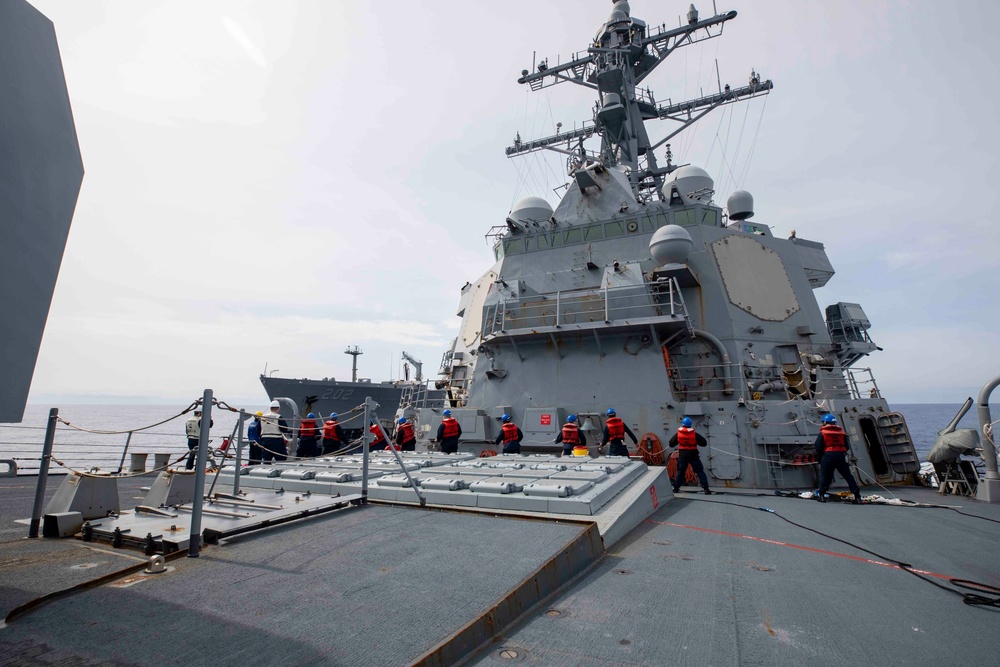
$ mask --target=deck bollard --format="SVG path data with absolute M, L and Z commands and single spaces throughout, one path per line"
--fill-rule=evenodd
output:
M 129 473 L 144 473 L 145 470 L 148 453 L 139 453 L 133 452 L 131 455 Z

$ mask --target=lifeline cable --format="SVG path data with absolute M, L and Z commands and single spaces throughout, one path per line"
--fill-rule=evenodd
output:
M 697 498 L 687 498 L 690 500 L 715 504 L 725 504 L 747 509 L 766 512 L 775 516 L 790 524 L 851 547 L 890 563 L 920 579 L 950 593 L 961 596 L 964 603 L 971 606 L 984 606 L 1000 608 L 1000 588 L 979 582 L 963 579 L 953 578 L 948 580 L 952 585 L 961 588 L 978 591 L 978 593 L 964 593 L 954 588 L 940 584 L 925 576 L 913 570 L 911 564 L 888 557 L 843 539 L 832 536 L 817 529 L 809 527 L 791 520 L 772 509 L 764 507 L 753 507 L 729 501 L 716 501 Z M 993 594 L 997 597 L 988 597 Z

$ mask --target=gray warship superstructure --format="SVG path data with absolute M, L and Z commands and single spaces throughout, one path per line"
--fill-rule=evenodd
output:
M 714 108 L 768 94 L 774 85 L 752 71 L 746 86 L 732 87 L 689 101 L 658 100 L 643 84 L 655 68 L 681 47 L 719 36 L 736 11 L 700 19 L 692 5 L 685 24 L 673 29 L 649 27 L 619 0 L 586 51 L 557 66 L 543 59 L 517 81 L 537 91 L 560 82 L 591 88 L 598 98 L 591 118 L 574 129 L 536 140 L 516 139 L 506 152 L 512 157 L 543 149 L 566 154 L 570 180 L 555 210 L 543 199 L 531 196 L 516 203 L 503 224 L 490 231 L 496 262 L 480 279 L 462 288 L 458 315 L 462 317 L 460 333 L 442 359 L 443 384 L 454 398 L 451 411 L 463 426 L 463 447 L 489 446 L 498 432 L 501 414 L 510 413 L 523 430 L 527 448 L 549 451 L 567 415 L 576 413 L 591 442 L 599 436 L 606 410 L 612 407 L 648 446 L 665 445 L 685 415 L 710 442 L 706 468 L 715 482 L 742 488 L 807 487 L 816 483 L 814 442 L 823 413 L 834 413 L 853 439 L 862 479 L 883 484 L 906 480 L 920 468 L 903 418 L 882 398 L 869 369 L 855 369 L 855 364 L 877 348 L 867 333 L 870 324 L 859 304 L 838 303 L 821 310 L 813 293 L 835 274 L 821 242 L 799 238 L 775 238 L 767 225 L 752 221 L 754 199 L 745 191 L 733 192 L 724 208 L 716 204 L 713 180 L 701 167 L 673 164 L 668 141 Z M 424 439 L 432 438 L 440 416 L 436 410 L 409 411 Z M 651 126 L 665 119 L 679 124 L 654 142 Z

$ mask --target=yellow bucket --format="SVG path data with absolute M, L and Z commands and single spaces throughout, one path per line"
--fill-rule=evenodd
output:
M 585 456 L 589 456 L 589 452 L 587 446 L 575 446 L 573 449 L 573 456 L 577 456 L 580 457 Z

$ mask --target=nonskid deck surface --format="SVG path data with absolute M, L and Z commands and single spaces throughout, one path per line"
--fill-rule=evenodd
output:
M 947 593 L 859 549 L 800 528 L 758 508 L 765 507 L 790 520 L 909 564 L 945 586 L 950 578 L 965 578 L 1000 587 L 1000 569 L 994 556 L 1000 537 L 1000 507 L 914 488 L 892 489 L 892 495 L 925 503 L 942 503 L 986 519 L 963 516 L 947 509 L 821 503 L 742 491 L 710 496 L 682 493 L 619 543 L 592 572 L 566 592 L 550 600 L 501 637 L 471 665 L 494 666 L 502 650 L 528 664 L 563 665 L 922 665 L 993 661 L 1000 650 L 1000 637 L 992 629 L 1000 618 L 1000 609 L 965 605 L 959 596 Z
M 738 490 L 705 497 L 690 491 L 674 498 L 611 549 L 587 576 L 536 607 L 471 660 L 473 664 L 493 665 L 501 649 L 534 664 L 568 665 L 745 664 L 924 664 L 996 654 L 1000 643 L 993 635 L 971 637 L 966 631 L 995 619 L 996 609 L 973 607 L 866 552 L 786 522 L 780 516 L 914 566 L 945 586 L 951 576 L 1000 586 L 1000 569 L 990 557 L 1000 536 L 1000 508 L 922 489 L 890 489 L 893 495 L 925 503 L 952 506 L 975 517 L 943 509 L 822 503 Z M 21 664 L 50 664 L 61 659 L 80 664 L 154 664 L 168 658 L 216 665 L 220 640 L 230 658 L 245 664 L 271 664 L 280 658 L 295 664 L 408 664 L 475 620 L 585 529 L 582 524 L 546 522 L 407 507 L 369 505 L 230 539 L 204 550 L 200 559 L 177 558 L 165 575 L 125 578 L 126 586 L 106 585 L 52 602 L 0 628 L 0 655 L 20 656 Z M 35 568 L 41 577 L 69 564 L 48 561 Z
M 257 533 L 234 537 L 217 546 L 204 548 L 199 559 L 180 558 L 170 562 L 171 570 L 161 575 L 125 578 L 124 583 L 103 586 L 49 603 L 0 629 L 0 656 L 30 656 L 42 649 L 47 661 L 76 660 L 73 664 L 256 664 L 400 665 L 410 663 L 476 619 L 588 530 L 585 524 L 544 522 L 412 508 L 366 505 Z

